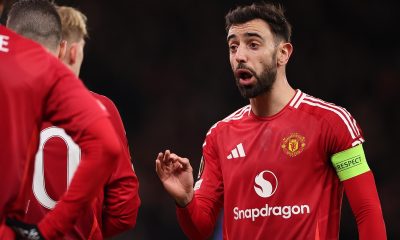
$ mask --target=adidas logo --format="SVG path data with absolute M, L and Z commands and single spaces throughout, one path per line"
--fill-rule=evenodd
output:
M 231 152 L 232 153 L 228 155 L 227 158 L 228 159 L 243 157 L 247 156 L 246 155 L 244 151 L 244 149 L 242 143 L 238 144 Z

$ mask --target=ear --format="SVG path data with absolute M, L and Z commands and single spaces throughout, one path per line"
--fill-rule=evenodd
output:
M 60 50 L 58 56 L 59 59 L 63 59 L 65 56 L 67 49 L 67 42 L 66 40 L 62 40 L 60 44 Z
M 277 58 L 277 62 L 278 66 L 286 65 L 293 51 L 293 46 L 291 43 L 287 42 L 281 42 L 278 47 Z
M 70 45 L 69 52 L 69 64 L 72 65 L 76 63 L 77 59 L 77 43 L 73 43 Z

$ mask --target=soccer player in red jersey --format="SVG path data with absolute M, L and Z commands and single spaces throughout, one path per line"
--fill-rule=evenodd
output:
M 40 45 L 20 36 L 0 25 L 0 131 L 1 135 L 0 142 L 1 149 L 0 154 L 1 167 L 0 172 L 2 179 L 0 186 L 0 239 L 14 239 L 14 234 L 4 223 L 7 216 L 11 218 L 9 222 L 13 224 L 19 235 L 23 235 L 29 239 L 55 239 L 73 227 L 74 222 L 81 213 L 82 209 L 88 208 L 110 175 L 115 166 L 115 159 L 120 153 L 120 143 L 106 111 L 104 111 L 75 75 L 54 57 L 47 53 Z M 81 147 L 82 162 L 77 169 L 68 191 L 60 200 L 52 212 L 44 217 L 37 225 L 27 225 L 11 219 L 19 219 L 25 210 L 25 203 L 20 201 L 31 186 L 24 184 L 32 177 L 33 171 L 34 155 L 37 150 L 40 128 L 42 121 L 49 121 L 65 129 Z M 53 34 L 54 26 L 47 27 L 40 24 L 41 35 Z M 45 8 L 47 1 L 36 1 L 37 6 Z
M 340 214 L 343 191 L 345 191 L 357 222 L 360 239 L 386 239 L 385 226 L 373 175 L 367 164 L 362 145 L 364 141 L 361 130 L 354 119 L 346 109 L 313 97 L 291 87 L 286 79 L 285 68 L 294 48 L 290 42 L 291 27 L 284 15 L 281 7 L 266 3 L 237 7 L 226 15 L 227 40 L 231 65 L 240 93 L 251 102 L 214 125 L 207 134 L 203 147 L 203 157 L 197 182 L 193 187 L 192 169 L 188 159 L 180 157 L 168 150 L 159 154 L 156 160 L 156 171 L 166 190 L 176 200 L 178 221 L 186 235 L 191 239 L 206 239 L 211 235 L 219 212 L 224 207 L 223 232 L 224 239 L 338 239 Z
M 138 191 L 138 181 L 132 166 L 125 130 L 119 113 L 113 102 L 106 97 L 92 92 L 94 97 L 104 105 L 110 115 L 110 119 L 119 137 L 123 151 L 117 162 L 117 166 L 96 199 L 91 208 L 85 209 L 71 231 L 64 234 L 63 239 L 101 239 L 113 236 L 134 227 L 140 202 Z M 54 208 L 56 202 L 65 191 L 80 161 L 80 148 L 62 128 L 54 126 L 48 122 L 44 122 L 41 129 L 39 150 L 36 156 L 34 173 L 26 203 L 24 222 L 36 224 L 49 212 Z M 42 39 L 33 34 L 30 38 L 39 42 L 53 54 L 58 57 L 78 76 L 84 55 L 83 50 L 87 35 L 86 22 L 86 16 L 76 9 L 69 7 L 56 7 L 61 18 L 62 34 L 61 42 L 56 39 Z M 18 22 L 18 13 L 24 9 L 24 5 L 13 7 L 10 13 L 9 21 L 14 23 L 13 27 L 18 24 L 23 25 L 22 21 L 27 20 L 22 18 Z M 42 24 L 52 24 L 51 20 Z M 60 48 L 52 48 L 58 44 Z M 23 36 L 26 32 L 20 31 Z M 61 28 L 56 31 L 61 33 Z

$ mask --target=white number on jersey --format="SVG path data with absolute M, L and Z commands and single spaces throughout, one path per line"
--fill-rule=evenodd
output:
M 40 204 L 49 209 L 53 209 L 57 202 L 50 197 L 47 193 L 45 187 L 44 167 L 43 154 L 43 150 L 47 141 L 52 138 L 57 137 L 63 139 L 67 147 L 67 189 L 77 168 L 80 160 L 81 152 L 80 148 L 64 130 L 64 129 L 56 127 L 50 127 L 41 131 L 40 136 L 40 140 L 38 152 L 37 151 L 35 162 L 35 166 L 33 180 L 33 192 L 36 198 Z
M 4 35 L 0 35 L 0 52 L 7 52 L 5 53 L 9 52 L 9 50 L 6 46 L 8 45 L 9 36 Z

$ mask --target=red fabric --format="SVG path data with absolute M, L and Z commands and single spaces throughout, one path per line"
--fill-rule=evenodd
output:
M 0 239 L 3 240 L 11 240 L 15 239 L 15 235 L 14 231 L 10 228 L 2 221 L 0 224 Z
M 195 197 L 187 206 L 183 208 L 178 206 L 176 208 L 176 213 L 180 224 L 184 232 L 189 239 L 196 240 L 206 239 L 210 237 L 213 232 L 217 217 L 219 213 L 207 207 L 212 203 L 203 202 Z
M 84 186 L 81 190 L 89 189 L 87 197 L 93 197 L 92 192 L 96 190 L 97 185 L 108 177 L 112 168 L 104 172 L 104 175 L 92 174 L 90 169 L 97 169 L 97 163 L 104 162 L 105 166 L 111 165 L 106 158 L 115 154 L 119 146 L 113 129 L 110 123 L 105 123 L 100 132 L 110 132 L 104 136 L 91 135 L 83 129 L 92 128 L 94 122 L 106 122 L 106 112 L 102 110 L 78 78 L 68 69 L 39 45 L 16 34 L 0 25 L 0 37 L 1 41 L 0 56 L 0 111 L 2 115 L 0 121 L 1 145 L 0 158 L 1 163 L 0 174 L 2 178 L 0 185 L 2 193 L 0 199 L 0 222 L 6 215 L 20 219 L 25 209 L 24 195 L 31 186 L 26 185 L 26 180 L 31 178 L 33 170 L 33 159 L 38 143 L 38 131 L 42 122 L 47 120 L 65 129 L 77 142 L 88 143 L 85 147 L 84 154 L 98 141 L 98 145 L 104 147 L 104 153 L 95 152 L 87 154 L 90 156 L 77 175 L 78 181 L 86 181 L 82 175 L 90 173 L 89 184 Z M 71 210 L 71 212 L 55 211 L 54 215 L 48 217 L 46 221 L 55 223 L 48 224 L 42 233 L 51 239 L 57 231 L 53 227 L 58 227 L 65 232 L 70 225 L 61 226 L 50 218 L 63 219 L 70 224 L 74 220 L 76 208 L 72 207 L 65 207 L 66 211 Z M 69 195 L 65 197 L 65 203 L 59 203 L 60 206 L 67 205 L 74 201 L 85 205 L 88 200 L 80 193 L 74 198 Z M 79 183 L 76 183 L 71 192 L 79 192 Z
M 203 147 L 204 171 L 195 185 L 195 199 L 184 209 L 177 208 L 178 221 L 186 235 L 191 239 L 205 239 L 211 234 L 220 209 L 224 207 L 223 234 L 225 239 L 316 239 L 337 239 L 339 235 L 340 212 L 343 193 L 343 186 L 339 179 L 331 162 L 332 154 L 348 149 L 364 141 L 362 133 L 354 119 L 345 109 L 305 94 L 298 90 L 292 100 L 278 113 L 269 117 L 259 117 L 254 115 L 250 106 L 243 107 L 213 126 L 207 134 Z
M 360 240 L 367 240 L 371 239 L 378 240 L 387 240 L 386 231 L 379 198 L 376 190 L 376 186 L 372 172 L 370 171 L 347 180 L 343 182 L 346 195 L 348 199 L 357 223 Z
M 103 239 L 103 237 L 110 237 L 132 228 L 135 224 L 140 201 L 138 193 L 138 180 L 132 167 L 129 150 L 124 127 L 121 118 L 117 109 L 110 99 L 104 96 L 94 93 L 92 93 L 108 111 L 112 123 L 121 143 L 122 151 L 117 160 L 117 166 L 92 205 L 92 207 L 82 210 L 81 215 L 71 231 L 67 232 L 63 237 L 65 239 Z M 49 123 L 45 123 L 42 127 L 42 135 L 53 135 L 46 142 L 42 149 L 43 154 L 42 159 L 44 167 L 45 187 L 47 193 L 54 201 L 58 201 L 62 194 L 66 191 L 67 179 L 67 167 L 72 158 L 79 155 L 80 147 L 68 146 L 76 144 L 69 142 L 67 135 L 59 133 L 61 129 L 54 131 L 54 127 Z M 26 213 L 23 220 L 28 223 L 35 224 L 39 222 L 51 209 L 44 207 L 38 192 L 34 193 L 32 188 L 30 188 L 28 198 L 26 202 Z M 67 153 L 67 146 L 73 152 Z M 39 168 L 36 172 L 42 172 Z M 54 134 L 49 134 L 52 130 Z M 41 160 L 37 157 L 36 161 Z
M 116 168 L 105 186 L 104 193 L 104 200 L 102 206 L 99 206 L 97 212 L 101 212 L 101 218 L 98 217 L 101 227 L 102 232 L 104 237 L 109 237 L 114 236 L 134 227 L 136 224 L 136 220 L 140 203 L 139 192 L 138 194 L 139 183 L 136 175 L 134 171 L 125 130 L 122 120 L 118 111 L 113 102 L 104 96 L 94 93 L 95 97 L 101 101 L 109 112 L 111 121 L 119 137 L 122 148 L 122 152 Z
M 101 119 L 86 128 L 85 135 L 77 140 L 77 144 L 81 147 L 82 153 L 82 159 L 67 192 L 65 193 L 56 206 L 53 211 L 49 212 L 39 223 L 38 226 L 41 232 L 46 239 L 53 239 L 61 236 L 74 226 L 75 221 L 81 213 L 81 209 L 89 208 L 93 202 L 94 197 L 98 194 L 117 163 L 116 159 L 120 151 L 120 146 L 112 126 L 109 121 L 105 119 Z
M 42 48 L 30 41 L 24 39 L 0 25 L 0 37 L 1 41 L 0 60 L 0 110 L 1 114 L 0 123 L 0 144 L 1 148 L 0 155 L 0 175 L 3 179 L 0 183 L 1 194 L 0 199 L 0 222 L 3 222 L 5 216 L 18 197 L 25 173 L 29 167 L 29 162 L 34 152 L 30 151 L 37 146 L 37 135 L 39 122 L 42 117 L 42 106 L 45 102 L 44 98 L 49 90 L 48 88 L 43 90 L 35 88 L 35 86 L 42 87 L 47 82 L 46 78 L 41 79 L 42 74 L 35 75 L 30 73 L 30 59 L 25 59 L 20 56 L 25 56 L 31 54 L 42 58 L 45 63 L 43 65 L 49 64 L 49 56 Z

